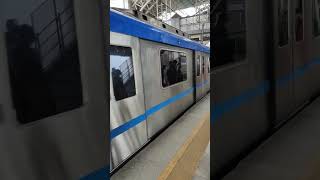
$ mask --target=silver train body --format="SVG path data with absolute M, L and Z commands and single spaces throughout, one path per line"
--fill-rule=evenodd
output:
M 61 180 L 80 179 L 106 166 L 109 161 L 107 136 L 108 122 L 108 97 L 106 93 L 108 89 L 106 63 L 104 52 L 105 44 L 103 19 L 105 12 L 100 9 L 102 5 L 100 1 L 66 0 L 47 0 L 31 1 L 1 0 L 0 5 L 0 140 L 0 180 L 19 180 L 23 179 L 34 180 Z M 56 101 L 55 110 L 38 115 L 48 104 L 44 102 L 44 91 L 39 89 L 39 79 L 49 77 L 46 82 L 52 82 L 50 92 L 54 92 L 51 97 Z M 43 68 L 36 77 L 31 75 L 35 70 L 31 59 L 36 56 Z M 78 49 L 72 57 L 61 59 L 59 55 L 76 48 Z M 24 98 L 24 106 L 14 101 L 17 94 Z M 65 47 L 63 51 L 60 46 L 54 46 L 57 42 Z M 51 63 L 54 58 L 56 64 L 51 66 L 45 66 Z M 28 62 L 23 66 L 17 66 L 17 63 Z M 26 113 L 24 108 L 28 108 L 34 110 Z M 24 44 L 28 37 L 31 44 Z M 80 84 L 80 88 L 72 88 L 76 84 Z M 77 78 L 73 78 L 73 74 L 77 74 Z M 50 56 L 46 53 L 51 49 Z M 20 39 L 22 33 L 24 38 Z M 107 175 L 106 170 L 103 175 Z
M 216 17 L 220 14 L 226 15 L 213 24 L 217 25 L 211 31 L 213 39 L 214 51 L 212 82 L 214 86 L 214 92 L 211 96 L 211 114 L 216 114 L 216 117 L 211 116 L 211 133 L 212 139 L 211 148 L 211 179 L 220 179 L 237 165 L 239 161 L 251 152 L 267 138 L 275 132 L 298 112 L 315 98 L 319 96 L 320 88 L 319 67 L 320 47 L 320 17 L 319 12 L 320 4 L 318 0 L 224 0 L 214 6 L 212 17 Z M 241 43 L 230 47 L 224 45 L 226 41 Z
M 148 141 L 172 122 L 181 114 L 210 91 L 210 66 L 209 53 L 172 45 L 152 40 L 144 39 L 135 36 L 117 32 L 112 32 L 111 26 L 110 39 L 110 46 L 119 48 L 124 47 L 130 48 L 132 53 L 133 71 L 130 73 L 134 74 L 135 88 L 136 93 L 130 97 L 119 100 L 116 100 L 114 92 L 118 88 L 114 88 L 115 81 L 112 78 L 112 70 L 110 70 L 110 113 L 111 117 L 110 122 L 110 129 L 111 133 L 122 127 L 125 129 L 113 136 L 111 134 L 111 154 L 110 171 L 114 170 L 144 146 Z M 186 61 L 185 71 L 186 77 L 183 81 L 169 86 L 164 86 L 162 73 L 164 73 L 162 67 L 161 53 L 167 51 L 181 53 L 185 57 Z M 160 31 L 170 32 L 151 23 L 151 19 L 147 24 L 152 24 L 152 28 L 156 28 Z M 112 59 L 112 51 L 110 57 L 111 68 L 113 68 L 112 64 L 118 59 Z M 129 124 L 140 118 L 143 119 L 133 126 Z M 118 14 L 118 12 L 113 12 L 120 16 L 128 16 L 124 14 Z M 137 17 L 137 23 L 142 23 L 140 22 Z M 176 36 L 183 38 L 180 34 Z

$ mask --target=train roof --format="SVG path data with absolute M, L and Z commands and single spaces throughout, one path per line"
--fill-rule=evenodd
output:
M 145 22 L 133 17 L 128 16 L 124 13 L 117 11 L 113 9 L 110 9 L 110 31 L 113 32 L 124 34 L 144 39 L 171 45 L 203 52 L 210 53 L 210 48 L 197 42 L 191 40 L 187 38 L 162 29 Z

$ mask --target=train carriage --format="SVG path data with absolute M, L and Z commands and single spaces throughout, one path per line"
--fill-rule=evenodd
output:
M 209 48 L 186 38 L 186 34 L 168 25 L 155 20 L 148 16 L 141 14 L 137 14 L 111 9 L 110 14 L 110 107 L 111 118 L 110 120 L 111 142 L 111 163 L 110 170 L 113 171 L 140 149 L 156 135 L 169 125 L 176 118 L 185 111 L 193 104 L 207 94 L 210 89 L 210 71 Z
M 212 152 L 211 167 L 211 178 L 218 179 L 222 177 L 235 166 L 243 158 L 290 119 L 314 98 L 319 95 L 319 37 L 320 17 L 319 10 L 320 0 L 236 0 L 217 1 L 212 10 L 212 16 L 215 17 L 211 33 L 213 38 L 214 54 L 212 83 L 214 83 L 214 92 L 212 96 L 211 121 L 211 133 L 213 140 L 211 147 Z

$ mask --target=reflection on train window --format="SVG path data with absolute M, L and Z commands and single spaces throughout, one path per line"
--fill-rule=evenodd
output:
M 288 0 L 279 0 L 278 9 L 278 24 L 279 38 L 278 43 L 280 47 L 288 44 L 289 37 L 288 28 L 289 27 L 288 20 L 289 17 L 288 12 L 289 5 Z
M 187 59 L 185 53 L 172 51 L 165 50 L 161 50 L 160 53 L 161 64 L 162 84 L 163 87 L 167 87 L 178 83 L 187 80 Z
M 224 0 L 222 1 L 218 1 L 215 10 L 212 14 L 213 22 L 212 34 L 214 43 L 215 54 L 216 58 L 212 65 L 219 66 L 227 64 L 241 61 L 246 59 L 247 54 L 246 37 L 246 0 Z
M 200 76 L 200 56 L 197 56 L 196 65 L 196 70 L 197 72 L 196 71 L 197 76 Z
M 304 14 L 303 16 L 304 7 L 303 0 L 296 0 L 295 3 L 296 3 L 295 6 L 296 7 L 295 12 L 295 37 L 296 41 L 301 41 L 303 40 L 304 32 Z
M 313 35 L 315 36 L 319 36 L 320 34 L 320 0 L 313 0 Z
M 136 95 L 135 81 L 134 74 L 134 69 L 132 55 L 132 51 L 130 47 L 111 46 L 110 49 L 110 65 L 112 77 L 114 95 L 116 101 L 131 97 Z
M 11 84 L 12 93 L 12 97 L 18 120 L 22 123 L 27 123 L 80 107 L 83 102 L 79 58 L 73 6 L 73 1 L 69 0 L 67 1 L 63 0 L 57 1 L 55 6 L 52 0 L 42 1 L 26 0 L 22 1 L 14 0 L 1 0 L 7 6 L 0 6 L 1 17 L 0 21 L 0 33 L 5 33 Z

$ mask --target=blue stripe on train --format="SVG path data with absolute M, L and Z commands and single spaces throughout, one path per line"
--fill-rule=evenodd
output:
M 128 16 L 120 12 L 110 9 L 110 31 L 128 35 L 148 40 L 167 44 L 180 47 L 194 50 L 203 52 L 210 53 L 210 48 L 197 42 L 191 40 L 163 30 L 139 20 Z
M 221 103 L 219 103 L 214 106 L 212 106 L 211 113 L 211 123 L 215 122 L 217 119 L 223 116 L 223 114 L 227 113 L 233 110 L 250 101 L 254 98 L 265 94 L 269 92 L 270 88 L 270 82 L 271 81 L 267 80 L 258 85 L 257 87 L 250 89 L 239 95 L 231 98 Z M 276 88 L 279 88 L 283 86 L 288 84 L 290 81 L 302 76 L 306 73 L 305 72 L 315 65 L 319 65 L 320 64 L 320 60 L 319 58 L 315 58 L 309 63 L 305 64 L 305 65 L 294 70 L 294 72 L 276 79 L 275 84 Z
M 133 119 L 132 119 L 125 123 L 114 129 L 110 132 L 110 138 L 112 139 L 123 133 L 136 126 L 142 122 L 147 119 L 147 116 L 150 116 L 158 111 L 174 102 L 175 102 L 181 99 L 190 94 L 194 91 L 194 90 L 193 86 L 192 88 L 186 90 L 180 93 L 153 107 L 147 110 L 146 111 L 144 114 L 140 115 Z M 207 81 L 202 82 L 204 83 L 200 83 L 196 85 L 196 88 L 200 88 L 209 82 Z
M 105 167 L 93 172 L 88 175 L 81 178 L 79 179 L 82 180 L 108 180 L 110 179 L 109 174 L 109 166 L 108 166 L 106 167 Z
M 264 81 L 264 82 L 260 84 L 260 85 L 245 92 L 240 95 L 223 102 L 215 105 L 211 110 L 211 115 L 210 120 L 211 118 L 211 123 L 215 122 L 216 120 L 224 114 L 230 111 L 239 107 L 243 104 L 250 101 L 251 99 L 260 95 L 264 95 L 266 93 L 270 90 L 270 85 L 269 81 Z

